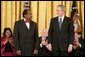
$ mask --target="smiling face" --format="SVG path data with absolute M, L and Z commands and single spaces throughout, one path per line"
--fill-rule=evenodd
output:
M 8 30 L 6 30 L 6 37 L 10 38 L 9 37 L 11 36 L 11 32 Z
M 77 42 L 78 42 L 78 35 L 79 34 L 75 33 L 74 41 Z
M 23 11 L 23 16 L 26 20 L 30 21 L 32 18 L 32 13 L 31 9 L 27 9 Z
M 32 19 L 32 13 L 33 12 L 29 11 L 28 11 L 26 16 L 25 14 L 25 19 L 30 20 Z
M 58 7 L 57 5 L 56 12 L 58 16 L 63 16 L 65 12 L 65 7 L 61 5 L 59 5 Z

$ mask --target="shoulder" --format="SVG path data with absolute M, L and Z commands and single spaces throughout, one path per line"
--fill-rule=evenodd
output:
M 81 25 L 80 22 L 80 21 L 81 20 L 77 19 L 78 24 Z
M 3 35 L 1 38 L 1 42 L 2 41 L 6 39 Z
M 70 20 L 74 20 L 70 17 L 65 16 L 65 19 Z
M 15 20 L 15 25 L 17 25 L 21 23 L 22 23 L 23 19 L 20 20 L 16 21 Z
M 73 22 L 73 19 L 70 17 L 65 16 L 65 18 L 68 22 L 69 21 Z
M 23 19 L 16 21 L 15 22 L 15 23 L 19 23 L 23 21 Z
M 51 22 L 54 21 L 55 21 L 59 18 L 57 17 L 53 17 L 55 18 L 51 18 Z
M 34 25 L 37 25 L 37 23 L 33 21 L 30 22 Z

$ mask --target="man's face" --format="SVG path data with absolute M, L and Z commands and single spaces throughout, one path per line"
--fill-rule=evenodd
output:
M 25 19 L 30 20 L 32 19 L 32 13 L 30 11 L 26 16 L 25 14 Z
M 74 41 L 77 42 L 78 40 L 78 34 L 76 32 L 75 35 Z
M 60 16 L 64 15 L 64 10 L 61 9 L 61 7 L 57 7 L 56 11 L 58 16 Z

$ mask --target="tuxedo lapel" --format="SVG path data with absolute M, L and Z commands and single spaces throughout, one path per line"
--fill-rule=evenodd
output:
M 23 19 L 22 21 L 22 25 L 23 29 L 28 30 L 29 30 L 26 25 Z
M 30 29 L 31 31 L 33 24 L 32 26 L 32 21 L 30 21 Z
M 58 17 L 56 19 L 57 27 L 59 30 L 59 26 Z
M 61 26 L 61 30 L 64 26 L 65 28 L 65 24 L 67 21 L 66 20 L 66 16 L 65 16 Z

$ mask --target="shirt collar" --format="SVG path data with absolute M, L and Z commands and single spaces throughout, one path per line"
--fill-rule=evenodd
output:
M 27 23 L 29 23 L 29 21 L 27 21 L 24 17 L 24 21 Z
M 61 18 L 60 15 L 58 19 L 62 18 L 62 22 L 64 19 L 64 14 Z

